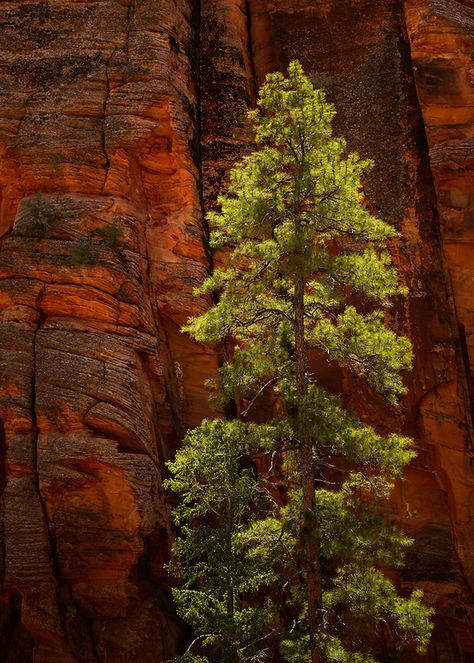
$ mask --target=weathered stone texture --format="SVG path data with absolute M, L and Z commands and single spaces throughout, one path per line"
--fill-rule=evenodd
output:
M 86 2 L 21 0 L 0 2 L 0 486 L 3 515 L 0 542 L 3 582 L 0 597 L 0 653 L 8 663 L 92 663 L 166 660 L 184 640 L 172 607 L 164 569 L 170 538 L 169 510 L 162 489 L 164 466 L 186 428 L 209 414 L 203 380 L 216 371 L 216 355 L 178 332 L 181 324 L 205 304 L 192 294 L 209 268 L 202 211 L 214 205 L 231 165 L 251 148 L 251 134 L 245 116 L 265 75 L 296 57 L 337 106 L 336 130 L 376 165 L 365 186 L 369 205 L 401 230 L 392 252 L 411 294 L 394 308 L 393 324 L 413 339 L 416 367 L 408 379 L 411 393 L 401 411 L 386 415 L 385 404 L 356 389 L 349 376 L 330 376 L 347 395 L 348 403 L 382 428 L 399 427 L 415 437 L 419 453 L 393 497 L 393 511 L 415 540 L 400 582 L 404 589 L 419 585 L 439 611 L 432 647 L 426 660 L 447 663 L 474 660 L 474 567 L 471 370 L 474 349 L 473 250 L 473 6 L 471 0 L 112 0 Z
M 207 412 L 202 377 L 213 364 L 213 355 L 183 339 L 174 351 L 178 326 L 200 307 L 191 292 L 206 273 L 195 150 L 197 125 L 195 57 L 196 23 L 192 2 L 133 0 L 129 2 L 3 2 L 0 23 L 2 118 L 0 305 L 1 321 L 0 400 L 6 484 L 4 488 L 4 602 L 30 635 L 24 660 L 47 661 L 162 660 L 175 652 L 178 631 L 163 569 L 170 538 L 169 512 L 162 491 L 163 464 L 185 427 Z M 12 638 L 3 654 L 15 661 L 19 645 Z

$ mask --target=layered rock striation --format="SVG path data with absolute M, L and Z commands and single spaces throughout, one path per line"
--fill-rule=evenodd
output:
M 165 661 L 183 646 L 187 635 L 174 612 L 165 571 L 171 533 L 169 505 L 162 487 L 165 465 L 187 428 L 209 414 L 203 380 L 217 371 L 218 355 L 180 335 L 179 325 L 207 304 L 192 294 L 210 267 L 203 215 L 224 188 L 229 167 L 252 147 L 245 114 L 266 74 L 297 56 L 316 84 L 324 86 L 337 107 L 336 130 L 347 137 L 349 146 L 377 163 L 365 187 L 369 205 L 401 231 L 391 249 L 411 295 L 394 307 L 392 324 L 412 339 L 416 359 L 408 396 L 402 409 L 387 414 L 385 404 L 355 389 L 349 376 L 337 377 L 351 407 L 382 428 L 403 430 L 415 438 L 419 453 L 393 497 L 392 511 L 415 541 L 400 580 L 403 589 L 421 586 L 438 612 L 429 661 L 443 663 L 474 660 L 474 566 L 472 436 L 473 397 L 471 363 L 474 351 L 473 249 L 473 98 L 474 4 L 466 0 L 99 0 L 90 2 L 18 0 L 0 3 L 0 488 L 3 515 L 1 537 L 0 651 L 7 663 L 117 663 Z
M 207 406 L 202 380 L 212 367 L 213 357 L 178 334 L 179 327 L 197 307 L 192 291 L 206 273 L 207 263 L 203 246 L 199 184 L 196 68 L 197 18 L 190 2 L 3 2 L 1 18 L 2 162 L 0 290 L 1 323 L 0 416 L 2 424 L 4 620 L 3 651 L 9 659 L 44 661 L 163 660 L 173 654 L 179 632 L 163 570 L 170 537 L 169 510 L 162 491 L 163 466 L 186 427 L 203 417 Z

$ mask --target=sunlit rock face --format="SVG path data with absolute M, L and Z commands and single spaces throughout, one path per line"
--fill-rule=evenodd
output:
M 208 412 L 202 380 L 214 367 L 213 355 L 179 335 L 179 326 L 202 305 L 191 293 L 208 271 L 203 245 L 199 186 L 197 106 L 197 13 L 187 1 L 110 2 L 19 2 L 3 3 L 0 23 L 2 66 L 0 307 L 1 311 L 0 403 L 4 522 L 4 631 L 2 644 L 10 659 L 42 661 L 157 661 L 172 656 L 181 632 L 174 614 L 163 564 L 167 557 L 170 535 L 169 512 L 161 489 L 165 462 L 186 428 Z
M 0 651 L 7 663 L 130 663 L 153 663 L 170 658 L 185 640 L 185 631 L 174 613 L 165 571 L 171 535 L 169 508 L 162 486 L 165 465 L 188 427 L 210 414 L 202 381 L 216 371 L 217 355 L 179 333 L 180 324 L 207 305 L 192 293 L 209 269 L 202 210 L 214 205 L 232 163 L 251 149 L 252 139 L 245 116 L 265 75 L 297 56 L 316 84 L 324 86 L 337 107 L 336 132 L 346 135 L 350 147 L 377 164 L 365 185 L 368 205 L 401 231 L 391 249 L 411 295 L 392 309 L 392 325 L 413 339 L 415 370 L 406 378 L 411 391 L 403 407 L 393 413 L 342 374 L 324 376 L 329 386 L 345 392 L 348 404 L 383 430 L 402 429 L 415 438 L 419 453 L 394 495 L 391 509 L 415 540 L 400 580 L 402 588 L 421 586 L 439 615 L 428 661 L 450 663 L 474 658 L 473 611 L 474 559 L 471 378 L 470 359 L 474 352 L 473 135 L 474 5 L 466 0 L 181 0 L 25 1 L 3 2 L 0 17 L 0 489 L 2 493 Z

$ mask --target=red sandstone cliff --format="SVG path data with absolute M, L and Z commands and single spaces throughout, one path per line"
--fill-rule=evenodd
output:
M 377 162 L 366 191 L 375 210 L 401 230 L 392 252 L 411 294 L 393 323 L 412 338 L 416 359 L 404 412 L 387 415 L 380 404 L 359 393 L 351 401 L 368 419 L 403 429 L 415 437 L 420 452 L 393 499 L 397 515 L 415 542 L 401 581 L 404 586 L 420 585 L 439 613 L 428 661 L 443 663 L 474 660 L 474 573 L 472 393 L 470 363 L 474 350 L 473 52 L 474 2 L 468 0 L 192 0 L 11 1 L 0 2 L 0 491 L 2 495 L 0 630 L 0 657 L 9 663 L 149 663 L 169 658 L 186 635 L 175 617 L 163 568 L 170 534 L 169 513 L 161 485 L 164 466 L 185 429 L 208 413 L 202 380 L 216 369 L 215 355 L 179 334 L 179 324 L 203 305 L 191 293 L 209 268 L 204 248 L 203 207 L 212 205 L 232 162 L 249 149 L 251 140 L 245 116 L 266 73 L 297 57 L 338 106 L 337 128 L 353 147 Z

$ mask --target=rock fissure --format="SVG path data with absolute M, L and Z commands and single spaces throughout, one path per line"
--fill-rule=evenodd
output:
M 203 186 L 202 153 L 202 119 L 201 94 L 201 0 L 194 0 L 194 14 L 195 18 L 193 27 L 194 31 L 195 57 L 193 68 L 193 72 L 196 83 L 196 114 L 194 130 L 195 133 L 194 140 L 197 146 L 194 157 L 195 164 L 198 173 L 196 185 L 197 185 L 199 200 L 199 209 L 203 232 L 203 245 L 208 265 L 209 273 L 213 273 L 214 265 L 213 253 L 210 246 L 210 230 L 208 221 L 206 215 Z
M 49 519 L 47 505 L 41 487 L 39 442 L 40 432 L 37 415 L 37 392 L 38 358 L 37 338 L 42 329 L 43 319 L 42 303 L 44 287 L 38 293 L 36 300 L 36 309 L 38 316 L 37 323 L 33 332 L 32 345 L 32 362 L 31 403 L 32 431 L 32 439 L 34 463 L 34 470 L 37 493 L 41 507 L 42 521 L 48 544 L 53 580 L 55 587 L 56 606 L 63 635 L 67 634 L 67 621 L 60 591 L 62 581 L 54 531 L 54 523 Z
M 88 654 L 84 657 L 78 656 L 80 663 L 100 663 L 91 623 L 83 614 L 78 602 L 74 600 L 72 590 L 61 571 L 61 567 L 57 547 L 54 521 L 50 519 L 46 500 L 41 485 L 41 466 L 39 445 L 40 435 L 37 412 L 37 394 L 38 358 L 39 351 L 37 343 L 38 335 L 42 333 L 46 317 L 45 317 L 42 304 L 45 292 L 45 285 L 39 290 L 36 300 L 35 306 L 38 316 L 37 324 L 34 330 L 32 343 L 33 347 L 32 354 L 33 359 L 31 393 L 32 433 L 32 442 L 34 449 L 34 470 L 38 495 L 41 508 L 44 529 L 48 543 L 53 580 L 55 585 L 56 606 L 61 628 L 65 650 L 72 655 L 71 636 L 74 640 L 74 626 L 72 633 L 69 622 L 70 616 L 68 610 L 68 606 L 65 602 L 64 591 L 67 595 L 69 605 L 73 606 L 85 626 L 85 631 L 88 636 L 88 643 L 81 642 L 79 647 L 81 651 L 85 648 L 93 652 L 93 659 Z
M 258 86 L 257 81 L 256 71 L 254 55 L 254 51 L 252 33 L 252 17 L 250 4 L 249 0 L 245 0 L 245 8 L 246 22 L 248 57 L 249 57 L 251 78 L 252 83 L 250 92 L 253 99 L 256 99 Z
M 467 393 L 470 406 L 471 430 L 474 430 L 474 390 L 472 378 L 471 362 L 467 345 L 465 326 L 460 322 L 458 326 L 459 330 L 459 333 L 461 352 L 464 364 L 464 369 L 466 377 Z M 474 450 L 474 436 L 471 436 L 471 442 L 468 446 L 468 451 L 473 452 Z
M 105 171 L 104 176 L 104 182 L 102 188 L 102 194 L 106 188 L 108 175 L 111 165 L 110 159 L 107 148 L 107 138 L 106 134 L 107 128 L 106 124 L 107 120 L 108 105 L 111 93 L 109 69 L 110 63 L 116 52 L 116 49 L 114 49 L 104 63 L 105 75 L 105 87 L 102 111 L 102 123 L 100 137 L 101 135 L 101 143 L 103 155 L 105 160 L 103 166 Z

